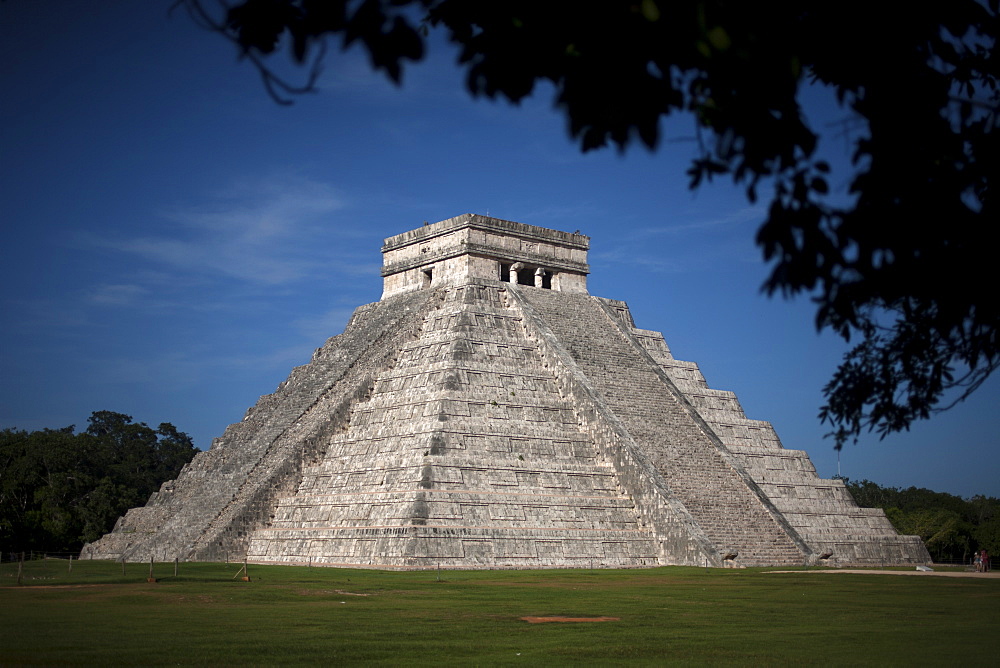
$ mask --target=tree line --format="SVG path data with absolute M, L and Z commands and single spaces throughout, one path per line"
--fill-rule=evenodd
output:
M 176 478 L 181 469 L 198 452 L 189 436 L 169 423 L 161 423 L 156 430 L 141 422 L 133 423 L 131 416 L 109 411 L 96 411 L 90 416 L 86 430 L 75 434 L 75 426 L 34 431 L 7 429 L 0 431 L 0 550 L 7 552 L 42 550 L 57 552 L 78 552 L 86 542 L 94 541 L 112 529 L 117 519 L 132 507 L 143 505 L 165 480 Z
M 854 481 L 842 478 L 858 505 L 865 507 L 882 508 L 895 529 L 902 534 L 920 536 L 935 562 L 968 562 L 975 550 L 986 549 L 991 555 L 1000 553 L 1000 499 L 979 494 L 967 499 L 952 494 L 913 487 L 906 488 L 884 487 L 868 480 Z

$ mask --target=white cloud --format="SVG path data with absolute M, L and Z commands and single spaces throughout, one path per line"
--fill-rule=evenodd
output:
M 343 198 L 329 185 L 287 172 L 233 184 L 196 205 L 179 206 L 160 214 L 171 227 L 160 234 L 96 242 L 106 247 L 138 256 L 170 270 L 179 270 L 185 274 L 208 274 L 221 275 L 256 284 L 281 285 L 323 272 L 340 271 L 351 274 L 358 270 L 354 263 L 337 256 L 339 245 L 334 242 L 354 234 L 331 216 L 345 207 Z
M 767 210 L 762 206 L 749 206 L 717 216 L 705 218 L 697 218 L 698 212 L 693 212 L 689 215 L 678 216 L 677 220 L 684 220 L 688 222 L 651 227 L 638 227 L 629 231 L 624 237 L 630 241 L 642 241 L 657 237 L 677 235 L 692 232 L 699 233 L 709 231 L 721 232 L 751 223 L 758 224 L 763 221 Z
M 129 305 L 146 296 L 149 291 L 141 286 L 132 284 L 102 284 L 93 288 L 87 296 L 88 301 L 97 305 L 118 306 Z
M 590 261 L 595 266 L 624 264 L 656 273 L 678 274 L 714 270 L 737 263 L 760 263 L 760 256 L 754 244 L 754 227 L 763 219 L 764 211 L 761 207 L 744 207 L 736 211 L 708 217 L 694 218 L 678 216 L 684 223 L 632 228 L 625 232 L 617 243 L 602 251 L 590 253 Z

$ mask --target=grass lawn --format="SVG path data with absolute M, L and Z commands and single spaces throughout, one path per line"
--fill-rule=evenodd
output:
M 75 561 L 47 560 L 25 563 L 21 587 L 16 584 L 17 564 L 0 564 L 0 665 L 550 665 L 666 664 L 695 665 L 995 665 L 1000 651 L 1000 631 L 996 627 L 1000 580 L 848 574 L 769 573 L 764 569 L 730 570 L 673 567 L 644 570 L 482 571 L 396 572 L 250 565 L 250 583 L 234 578 L 241 564 L 181 564 L 175 577 L 172 564 L 155 565 L 156 583 L 146 583 L 149 565 L 129 564 L 123 577 L 120 563 Z M 618 621 L 532 624 L 521 619 L 526 616 L 617 617 Z

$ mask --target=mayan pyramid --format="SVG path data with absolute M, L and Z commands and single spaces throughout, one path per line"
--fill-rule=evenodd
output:
M 463 215 L 388 238 L 383 246 L 384 293 L 379 302 L 358 307 L 343 333 L 332 338 L 271 394 L 263 398 L 143 506 L 129 511 L 109 534 L 84 548 L 83 558 L 214 560 L 404 569 L 455 568 L 637 567 L 677 564 L 706 566 L 915 564 L 931 561 L 919 537 L 898 535 L 880 510 L 858 508 L 840 480 L 819 479 L 805 451 L 784 449 L 769 423 L 746 418 L 734 393 L 709 388 L 695 363 L 675 360 L 660 333 L 636 328 L 626 303 L 587 294 L 589 237 L 476 215 Z

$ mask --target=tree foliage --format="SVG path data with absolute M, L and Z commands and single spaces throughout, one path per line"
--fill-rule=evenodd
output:
M 897 531 L 903 534 L 920 536 L 935 561 L 967 561 L 974 550 L 986 549 L 991 555 L 1000 551 L 1000 499 L 978 495 L 968 499 L 950 494 L 915 487 L 903 488 L 883 487 L 869 480 L 853 481 L 843 478 L 847 488 L 860 506 L 882 508 Z
M 285 103 L 295 93 L 313 90 L 328 40 L 339 39 L 344 49 L 358 43 L 368 52 L 373 68 L 398 83 L 406 65 L 422 59 L 430 30 L 439 30 L 458 46 L 470 94 L 518 102 L 533 92 L 539 82 L 550 82 L 574 140 L 585 150 L 638 143 L 657 148 L 663 116 L 686 111 L 693 119 L 699 147 L 688 173 L 692 187 L 721 176 L 731 177 L 755 201 L 762 186 L 770 187 L 770 207 L 756 239 L 772 269 L 764 288 L 769 293 L 810 294 L 817 305 L 816 324 L 856 343 L 828 384 L 820 417 L 831 423 L 837 446 L 869 429 L 885 436 L 960 400 L 978 387 L 1000 363 L 996 335 L 1000 311 L 987 238 L 998 217 L 995 189 L 1000 157 L 996 44 L 999 0 L 955 0 L 945 3 L 773 0 L 765 4 L 714 0 L 603 0 L 582 5 L 568 0 L 288 0 L 176 0 L 202 24 L 228 37 L 258 68 L 272 96 Z M 817 158 L 817 130 L 809 125 L 800 108 L 803 90 L 814 83 L 834 92 L 846 114 L 845 131 L 853 150 L 847 197 L 830 195 L 829 166 Z M 311 72 L 301 86 L 290 84 L 273 74 L 265 59 L 285 48 Z
M 42 549 L 53 551 L 78 551 L 85 542 L 93 541 L 112 529 L 117 518 L 130 508 L 143 504 L 162 482 L 176 477 L 180 470 L 197 452 L 190 438 L 169 423 L 163 423 L 155 430 L 143 423 L 134 423 L 129 415 L 100 410 L 90 415 L 88 428 L 77 435 L 72 426 L 57 430 L 47 429 L 31 432 L 8 429 L 0 431 L 0 549 L 7 551 Z

